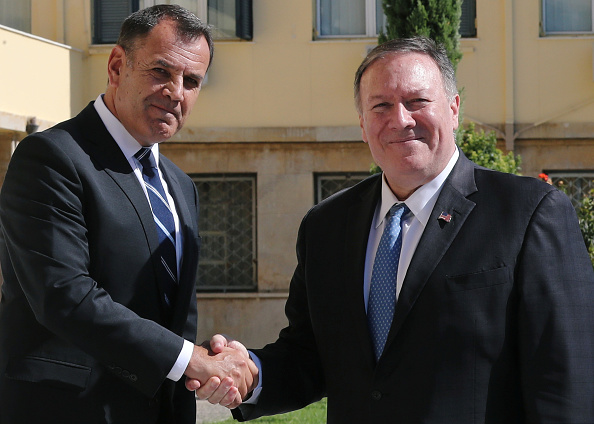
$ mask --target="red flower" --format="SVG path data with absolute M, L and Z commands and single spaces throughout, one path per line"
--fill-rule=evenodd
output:
M 538 176 L 539 178 L 545 182 L 548 182 L 549 180 L 549 179 L 548 175 L 544 173 L 540 173 Z

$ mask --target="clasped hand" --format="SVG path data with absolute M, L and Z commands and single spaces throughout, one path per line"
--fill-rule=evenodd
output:
M 200 346 L 194 346 L 194 350 L 188 366 L 185 373 L 186 377 L 186 389 L 194 391 L 199 399 L 206 399 L 213 404 L 219 404 L 228 408 L 232 409 L 240 405 L 242 401 L 258 384 L 258 369 L 250 358 L 246 348 L 240 342 L 229 339 L 221 335 L 215 335 L 210 341 L 206 341 Z

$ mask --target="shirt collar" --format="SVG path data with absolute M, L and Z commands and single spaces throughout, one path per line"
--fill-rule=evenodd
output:
M 118 145 L 128 161 L 143 147 L 139 142 L 134 139 L 119 120 L 112 114 L 103 101 L 103 94 L 99 95 L 94 103 L 94 106 L 100 118 L 108 131 Z M 159 166 L 159 147 L 158 143 L 155 143 L 150 147 L 156 162 L 157 166 Z
M 408 207 L 412 213 L 422 224 L 425 227 L 428 221 L 439 194 L 447 177 L 448 177 L 459 157 L 459 152 L 457 147 L 454 153 L 446 166 L 439 175 L 429 182 L 420 187 L 404 202 Z M 385 175 L 382 175 L 382 187 L 379 214 L 376 220 L 376 228 L 382 223 L 384 218 L 388 212 L 395 203 L 402 203 L 391 190 L 386 180 Z

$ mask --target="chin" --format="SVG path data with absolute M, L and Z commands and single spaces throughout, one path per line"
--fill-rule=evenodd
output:
M 160 125 L 155 128 L 155 130 L 153 133 L 153 138 L 159 141 L 156 142 L 158 142 L 165 141 L 172 137 L 178 132 L 177 128 L 174 128 L 168 125 Z

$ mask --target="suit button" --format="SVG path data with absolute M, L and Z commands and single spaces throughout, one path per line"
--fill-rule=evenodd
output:
M 382 396 L 382 393 L 379 391 L 372 391 L 371 396 L 372 399 L 377 401 L 381 400 Z

